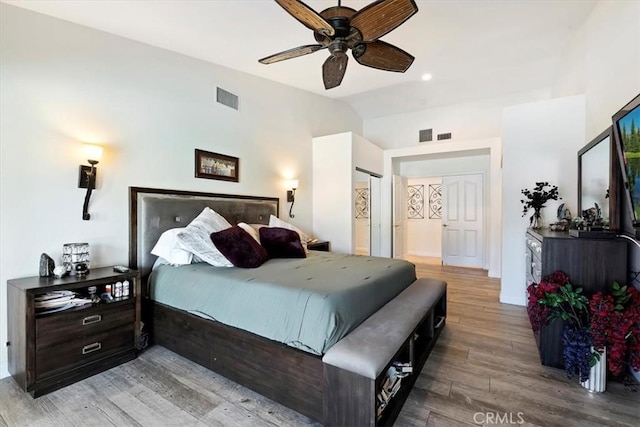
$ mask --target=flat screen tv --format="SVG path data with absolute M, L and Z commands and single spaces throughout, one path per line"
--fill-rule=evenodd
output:
M 618 153 L 624 186 L 624 194 L 623 199 L 626 199 L 631 210 L 631 218 L 634 228 L 640 228 L 640 95 L 638 95 L 613 116 L 613 133 Z

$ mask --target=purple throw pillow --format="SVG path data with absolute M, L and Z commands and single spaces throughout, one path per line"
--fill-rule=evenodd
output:
M 234 266 L 244 268 L 257 268 L 269 259 L 267 252 L 258 242 L 239 226 L 234 226 L 221 231 L 212 233 L 210 237 L 213 243 L 216 247 Z
M 269 258 L 306 258 L 306 254 L 301 242 L 299 234 L 295 231 L 277 227 L 262 227 L 259 231 L 261 244 L 267 251 Z

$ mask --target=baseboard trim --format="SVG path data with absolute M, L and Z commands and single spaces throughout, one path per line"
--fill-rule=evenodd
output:
M 408 255 L 426 257 L 434 257 L 439 258 L 441 257 L 441 253 L 433 253 L 421 251 L 408 251 L 406 254 Z
M 526 306 L 526 300 L 524 297 L 520 297 L 508 296 L 501 294 L 500 297 L 500 302 L 503 303 L 514 305 L 522 306 Z
M 0 379 L 3 378 L 10 376 L 9 372 L 8 371 L 8 362 L 0 362 Z

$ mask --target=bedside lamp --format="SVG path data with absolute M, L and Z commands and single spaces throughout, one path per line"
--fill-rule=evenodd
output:
M 90 167 L 85 166 L 81 166 L 80 173 L 80 187 L 84 187 L 82 183 L 86 182 L 86 186 L 87 190 L 84 201 L 82 219 L 85 220 L 90 220 L 90 215 L 88 212 L 88 206 L 92 192 L 95 187 L 96 181 L 96 170 L 95 165 L 98 164 L 102 157 L 103 149 L 101 146 L 92 144 L 84 144 L 84 151 L 90 165 Z
M 292 214 L 292 209 L 295 202 L 295 193 L 298 187 L 298 180 L 293 180 L 289 181 L 288 186 L 292 189 L 287 191 L 287 202 L 291 203 L 290 209 L 289 212 L 289 216 L 290 218 L 294 218 L 296 216 Z

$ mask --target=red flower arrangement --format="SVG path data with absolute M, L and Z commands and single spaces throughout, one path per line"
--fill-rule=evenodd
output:
M 547 324 L 552 311 L 551 307 L 541 304 L 540 301 L 544 299 L 546 293 L 556 293 L 562 285 L 569 283 L 569 277 L 563 272 L 557 271 L 551 275 L 546 277 L 539 283 L 533 283 L 527 287 L 528 299 L 527 311 L 532 328 L 535 333 L 540 329 L 540 327 Z
M 602 292 L 598 292 L 592 296 L 589 304 L 591 317 L 590 328 L 594 348 L 601 352 L 606 347 L 607 351 L 608 369 L 616 376 L 623 374 L 625 363 L 628 359 L 630 366 L 636 371 L 640 371 L 640 292 L 632 286 L 621 286 L 615 281 L 610 295 Z
M 527 310 L 533 331 L 537 331 L 556 317 L 568 321 L 563 335 L 565 366 L 569 377 L 573 376 L 574 371 L 580 371 L 582 381 L 588 374 L 588 368 L 594 364 L 606 347 L 607 353 L 608 367 L 612 374 L 617 376 L 623 374 L 627 363 L 636 371 L 640 371 L 640 291 L 632 286 L 622 286 L 614 282 L 611 293 L 597 292 L 589 299 L 582 295 L 582 288 L 572 288 L 569 277 L 560 270 L 539 282 L 528 285 L 528 303 Z M 591 345 L 596 352 L 586 351 Z M 574 333 L 583 331 L 582 335 Z

